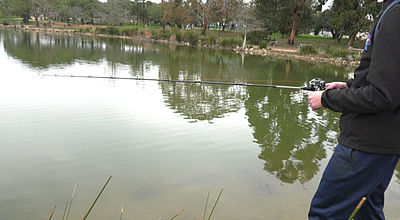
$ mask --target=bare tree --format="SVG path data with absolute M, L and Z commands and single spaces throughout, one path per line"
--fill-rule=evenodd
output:
M 247 4 L 242 2 L 240 8 L 239 6 L 238 12 L 236 18 L 238 25 L 243 28 L 244 32 L 243 44 L 242 45 L 241 49 L 244 50 L 246 49 L 247 39 L 247 33 L 251 31 L 260 31 L 264 30 L 263 24 L 264 25 L 262 20 L 257 19 L 255 6 L 251 3 Z

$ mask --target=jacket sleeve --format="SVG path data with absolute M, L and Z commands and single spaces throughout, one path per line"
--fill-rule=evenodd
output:
M 382 20 L 381 25 L 376 37 L 372 50 L 372 56 L 368 74 L 366 78 L 366 85 L 358 88 L 351 87 L 343 90 L 325 90 L 322 96 L 322 105 L 334 111 L 339 112 L 364 113 L 373 113 L 393 111 L 399 107 L 400 103 L 400 7 L 395 7 L 386 14 Z

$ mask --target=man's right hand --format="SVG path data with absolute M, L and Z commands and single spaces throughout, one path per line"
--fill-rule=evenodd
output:
M 340 90 L 348 88 L 346 83 L 342 82 L 333 82 L 331 83 L 327 83 L 326 85 L 326 89 L 331 89 Z

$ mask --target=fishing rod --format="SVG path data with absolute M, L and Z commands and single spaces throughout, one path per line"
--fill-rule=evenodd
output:
M 269 88 L 292 89 L 297 89 L 311 91 L 320 91 L 325 90 L 325 81 L 316 77 L 309 82 L 310 86 L 296 86 L 274 85 L 263 84 L 243 83 L 230 82 L 212 81 L 190 80 L 159 79 L 153 78 L 125 77 L 103 76 L 79 75 L 63 75 L 53 74 L 55 75 L 47 74 L 40 74 L 40 76 L 53 77 L 59 77 L 82 78 L 88 78 L 103 79 L 126 80 L 150 81 L 167 82 L 182 83 L 205 84 L 228 85 L 238 86 L 253 87 L 265 87 Z

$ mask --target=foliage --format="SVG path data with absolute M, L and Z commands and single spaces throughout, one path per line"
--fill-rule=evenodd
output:
M 157 30 L 152 30 L 151 35 L 152 33 L 152 38 L 157 40 L 160 39 L 165 40 L 169 40 L 172 34 L 173 33 L 169 30 L 165 29 L 159 29 Z
M 176 41 L 181 42 L 183 41 L 183 35 L 179 28 L 175 27 L 174 26 L 171 30 L 172 34 L 176 36 L 175 37 Z
M 126 28 L 120 29 L 120 34 L 124 36 L 134 36 L 138 35 L 138 32 L 139 28 L 137 27 L 130 27 Z
M 259 45 L 261 41 L 268 41 L 269 39 L 269 34 L 265 31 L 252 31 L 248 33 L 247 34 L 247 38 L 250 43 Z
M 326 49 L 327 55 L 328 53 L 331 57 L 340 58 L 344 58 L 349 55 L 353 55 L 353 52 L 352 52 L 347 49 L 336 48 L 329 46 Z
M 360 31 L 367 31 L 372 22 L 377 16 L 382 5 L 376 1 L 362 0 L 334 0 L 328 19 L 332 29 L 333 37 L 338 40 L 338 44 L 344 35 L 350 35 L 356 33 Z
M 192 45 L 197 45 L 198 43 L 199 37 L 200 35 L 198 31 L 190 30 L 184 32 L 183 37 L 184 41 L 191 43 L 189 44 Z
M 242 40 L 239 40 L 233 37 L 231 38 L 223 38 L 219 41 L 219 45 L 223 47 L 227 47 L 240 46 L 242 44 Z
M 300 47 L 300 54 L 317 54 L 317 51 L 315 47 L 311 45 L 302 45 L 304 46 Z
M 268 47 L 268 42 L 263 40 L 259 42 L 260 49 L 263 49 Z

